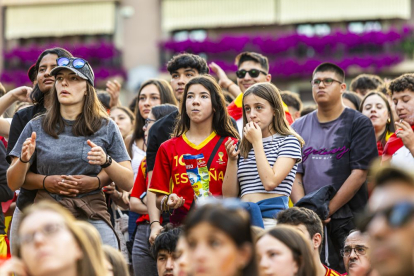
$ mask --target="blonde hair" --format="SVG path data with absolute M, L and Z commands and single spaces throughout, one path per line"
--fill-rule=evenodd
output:
M 299 141 L 302 148 L 305 143 L 301 136 L 298 135 L 290 126 L 285 116 L 285 112 L 282 99 L 281 100 L 280 91 L 276 86 L 271 83 L 267 82 L 257 83 L 248 88 L 244 94 L 242 103 L 243 109 L 243 128 L 248 123 L 246 113 L 244 106 L 244 101 L 247 96 L 252 94 L 261 98 L 268 101 L 275 114 L 272 122 L 269 126 L 269 132 L 273 134 L 277 133 L 284 136 L 292 135 L 296 137 Z M 241 150 L 241 155 L 245 158 L 247 158 L 249 152 L 253 147 L 251 143 L 243 136 L 240 148 Z
M 90 240 L 81 227 L 77 224 L 75 219 L 71 213 L 60 205 L 50 201 L 41 201 L 41 202 L 31 205 L 23 211 L 18 231 L 19 232 L 24 220 L 32 214 L 43 211 L 48 211 L 55 212 L 63 218 L 66 226 L 73 236 L 82 253 L 82 257 L 77 262 L 77 275 L 82 276 L 100 276 L 106 274 L 103 264 L 103 259 L 98 259 Z M 17 257 L 21 258 L 21 246 L 18 241 L 13 243 L 13 251 Z
M 87 237 L 91 244 L 92 248 L 94 248 L 93 252 L 95 255 L 96 259 L 98 259 L 103 267 L 105 267 L 104 262 L 105 257 L 103 249 L 103 247 L 100 235 L 98 231 L 93 225 L 86 221 L 77 220 L 79 221 L 75 221 L 75 224 L 81 228 Z
M 113 269 L 113 275 L 116 275 L 129 276 L 129 273 L 127 264 L 121 252 L 118 250 L 108 245 L 103 245 L 103 251 L 105 255 L 107 261 L 112 265 Z

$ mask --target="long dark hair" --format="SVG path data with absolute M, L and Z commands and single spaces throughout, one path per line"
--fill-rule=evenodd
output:
M 395 123 L 392 110 L 387 98 L 384 95 L 384 94 L 378 91 L 372 91 L 367 94 L 366 94 L 361 103 L 359 107 L 359 111 L 362 112 L 364 104 L 367 98 L 371 96 L 376 95 L 378 96 L 384 101 L 387 108 L 388 114 L 390 120 L 389 122 L 387 121 L 384 132 L 380 135 L 379 140 L 382 146 L 384 147 L 386 143 L 386 139 L 387 133 L 394 133 L 395 131 Z
M 287 246 L 290 250 L 292 252 L 293 258 L 297 265 L 298 269 L 297 276 L 316 276 L 316 265 L 314 259 L 312 255 L 312 251 L 309 243 L 304 235 L 296 229 L 290 226 L 280 225 L 273 228 L 263 235 L 262 237 L 268 235 L 278 240 Z
M 108 123 L 108 115 L 99 100 L 93 86 L 85 80 L 86 84 L 86 92 L 85 99 L 82 111 L 77 117 L 72 129 L 72 133 L 76 136 L 88 136 L 92 135 L 101 128 L 104 118 Z M 56 88 L 56 82 L 47 98 L 50 102 L 50 106 L 45 115 L 42 125 L 45 132 L 49 135 L 57 139 L 59 134 L 63 132 L 65 127 L 65 123 L 60 112 L 60 102 L 59 104 Z
M 261 98 L 265 100 L 269 103 L 275 114 L 272 122 L 269 126 L 269 131 L 273 129 L 273 134 L 277 133 L 284 136 L 292 135 L 296 137 L 299 141 L 303 148 L 304 141 L 290 126 L 285 116 L 285 112 L 282 99 L 280 95 L 279 89 L 271 83 L 266 82 L 264 83 L 257 83 L 248 88 L 245 92 L 243 96 L 243 128 L 248 123 L 246 113 L 244 106 L 244 100 L 248 95 L 252 94 Z M 251 143 L 245 138 L 243 138 L 240 146 L 241 152 L 241 156 L 247 158 L 249 152 L 253 147 Z
M 247 245 L 251 246 L 252 251 L 252 255 L 249 261 L 241 272 L 241 276 L 257 276 L 257 267 L 256 258 L 251 228 L 250 227 L 250 218 L 246 211 L 241 208 L 226 208 L 225 205 L 219 204 L 207 204 L 190 212 L 186 218 L 184 225 L 185 236 L 188 236 L 190 230 L 203 223 L 207 223 L 213 227 L 218 229 L 226 234 L 235 244 L 239 248 Z
M 135 141 L 139 139 L 144 138 L 144 134 L 143 127 L 145 124 L 145 119 L 141 116 L 139 108 L 139 101 L 140 95 L 143 89 L 147 86 L 152 84 L 156 86 L 160 94 L 161 104 L 166 104 L 166 103 L 178 106 L 177 105 L 177 101 L 175 97 L 172 89 L 170 85 L 167 81 L 160 79 L 150 79 L 142 84 L 139 90 L 136 98 L 135 113 L 135 119 L 134 130 L 131 139 L 131 141 L 128 146 L 128 152 L 132 155 L 132 146 Z
M 178 137 L 182 135 L 190 129 L 190 119 L 187 113 L 186 106 L 186 100 L 189 88 L 191 85 L 200 84 L 209 91 L 211 98 L 212 107 L 213 111 L 213 116 L 212 127 L 216 134 L 222 137 L 228 137 L 239 138 L 238 131 L 234 127 L 231 122 L 230 116 L 228 114 L 226 106 L 225 101 L 221 88 L 213 77 L 209 75 L 203 75 L 191 79 L 186 85 L 184 91 L 183 99 L 181 102 L 181 115 L 177 124 L 176 125 L 173 136 Z
M 43 58 L 44 57 L 49 54 L 53 54 L 58 56 L 59 57 L 68 57 L 66 58 L 73 57 L 73 56 L 70 52 L 62 48 L 57 47 L 55 48 L 47 49 L 40 54 L 35 64 L 36 79 L 38 73 L 40 64 Z M 31 99 L 34 104 L 43 104 L 45 96 L 50 91 L 41 91 L 38 85 L 39 84 L 36 84 L 30 96 Z

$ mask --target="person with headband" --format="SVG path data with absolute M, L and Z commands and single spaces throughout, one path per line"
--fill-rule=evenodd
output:
M 66 187 L 70 193 L 64 194 L 57 194 L 50 191 L 45 187 L 37 192 L 36 201 L 43 199 L 55 200 L 69 209 L 76 217 L 86 219 L 96 227 L 101 235 L 103 242 L 117 248 L 118 244 L 116 236 L 112 228 L 102 188 L 101 177 L 107 176 L 121 188 L 129 191 L 133 183 L 133 175 L 129 157 L 119 130 L 114 122 L 110 119 L 98 100 L 94 87 L 94 73 L 88 62 L 80 58 L 73 57 L 69 58 L 63 57 L 57 59 L 57 66 L 49 73 L 56 78 L 48 97 L 49 107 L 45 115 L 40 116 L 28 123 L 10 154 L 14 158 L 7 174 L 9 186 L 14 190 L 20 188 L 26 180 L 26 174 L 31 164 L 35 162 L 38 174 L 43 180 L 43 187 L 47 178 L 52 176 L 59 178 L 60 185 Z M 79 193 L 79 187 L 82 183 L 82 174 L 93 178 L 97 181 L 94 190 L 86 193 Z

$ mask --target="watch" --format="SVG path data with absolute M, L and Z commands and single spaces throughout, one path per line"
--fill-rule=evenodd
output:
M 111 155 L 110 157 L 107 153 L 106 157 L 106 161 L 102 166 L 101 164 L 101 168 L 105 168 L 109 167 L 112 163 L 112 160 Z

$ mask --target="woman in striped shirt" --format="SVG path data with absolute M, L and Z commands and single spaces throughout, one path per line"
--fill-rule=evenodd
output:
M 243 137 L 240 149 L 236 150 L 236 146 L 233 141 L 228 140 L 225 145 L 229 158 L 222 189 L 224 197 L 241 197 L 242 201 L 246 202 L 246 208 L 250 211 L 253 225 L 270 227 L 275 225 L 275 217 L 278 212 L 288 208 L 288 199 L 290 195 L 298 164 L 302 158 L 301 149 L 304 143 L 303 139 L 291 129 L 286 119 L 280 93 L 277 87 L 270 83 L 258 83 L 248 88 L 243 97 Z M 236 159 L 241 152 L 240 160 Z

